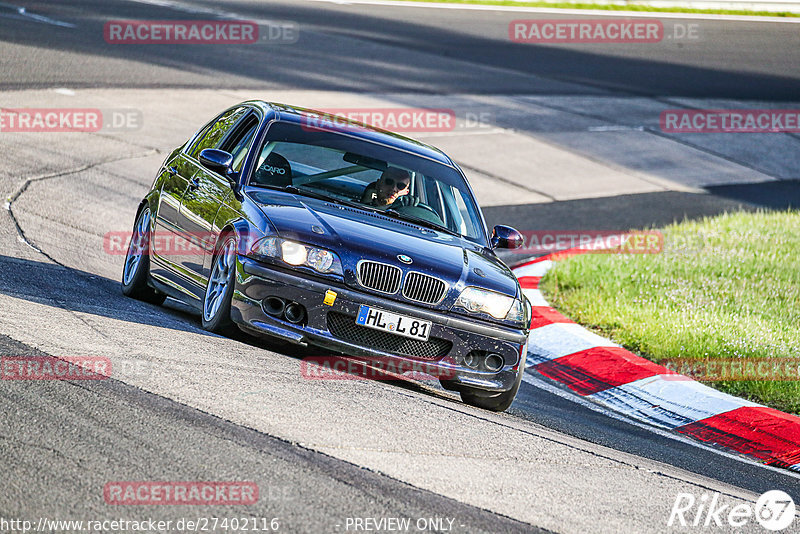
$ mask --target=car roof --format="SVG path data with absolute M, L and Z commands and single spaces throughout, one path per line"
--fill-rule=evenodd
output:
M 266 114 L 270 111 L 275 112 L 279 120 L 299 124 L 310 114 L 335 117 L 338 124 L 347 123 L 358 127 L 344 131 L 334 128 L 329 131 L 336 133 L 344 133 L 349 136 L 380 144 L 419 155 L 448 166 L 458 169 L 452 159 L 439 149 L 432 146 L 396 133 L 381 129 L 356 121 L 321 111 L 278 103 L 259 100 L 252 100 L 244 103 L 260 107 Z

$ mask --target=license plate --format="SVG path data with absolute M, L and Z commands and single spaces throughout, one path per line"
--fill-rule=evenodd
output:
M 424 341 L 428 340 L 431 327 L 431 322 L 397 314 L 365 305 L 361 305 L 356 320 L 356 324 L 370 328 L 383 331 L 413 339 Z

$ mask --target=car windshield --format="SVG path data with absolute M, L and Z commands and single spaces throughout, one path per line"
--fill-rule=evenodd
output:
M 325 198 L 337 203 L 359 206 L 369 210 L 384 211 L 387 215 L 449 232 L 479 243 L 485 242 L 485 234 L 477 206 L 463 177 L 453 168 L 416 156 L 371 143 L 328 132 L 298 132 L 299 126 L 287 123 L 276 123 L 271 126 L 267 139 L 259 149 L 249 184 L 253 186 L 287 188 L 300 194 Z

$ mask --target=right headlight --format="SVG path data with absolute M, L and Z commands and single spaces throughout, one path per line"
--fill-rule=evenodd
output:
M 320 273 L 343 275 L 341 261 L 335 252 L 272 236 L 260 240 L 253 245 L 251 253 L 257 255 L 278 259 L 290 265 L 309 267 Z
M 456 301 L 455 306 L 460 307 L 472 313 L 485 313 L 497 319 L 504 319 L 519 322 L 523 322 L 525 317 L 525 310 L 522 302 L 512 297 L 495 292 L 475 287 L 467 287 L 461 293 Z

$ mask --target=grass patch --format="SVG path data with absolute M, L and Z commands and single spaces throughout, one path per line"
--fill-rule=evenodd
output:
M 714 14 L 783 17 L 799 17 L 800 13 L 784 12 L 755 11 L 724 9 L 701 9 L 677 7 L 655 7 L 639 4 L 617 5 L 595 4 L 590 2 L 580 3 L 560 2 L 526 1 L 520 2 L 507 0 L 405 0 L 411 2 L 429 2 L 504 6 L 537 7 L 572 9 L 585 9 L 619 11 L 632 11 L 655 12 Z
M 663 229 L 664 248 L 661 254 L 586 254 L 557 262 L 543 280 L 541 286 L 546 296 L 555 307 L 576 321 L 650 360 L 678 359 L 751 361 L 756 358 L 799 358 L 800 346 L 800 211 L 747 213 L 741 212 L 674 224 Z M 708 385 L 729 393 L 796 414 L 800 413 L 800 381 L 710 381 Z

